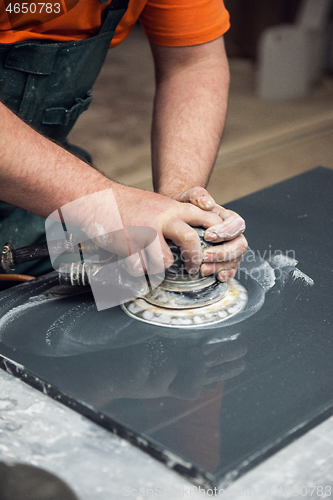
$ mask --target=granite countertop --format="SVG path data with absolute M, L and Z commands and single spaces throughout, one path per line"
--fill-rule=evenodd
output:
M 205 494 L 199 492 L 197 487 L 141 451 L 68 408 L 46 396 L 0 369 L 1 394 L 0 399 L 0 460 L 20 462 L 35 465 L 53 473 L 66 482 L 77 495 L 79 500 L 102 500 L 119 499 L 128 497 L 140 499 L 149 494 L 151 498 L 204 498 Z M 333 487 L 333 417 L 327 420 L 243 476 L 226 489 L 223 495 L 225 499 L 253 497 L 273 499 L 290 498 L 332 498 L 332 495 L 320 496 L 318 486 Z M 296 496 L 292 496 L 288 488 L 292 488 Z
M 270 498 L 332 498 L 333 476 L 333 436 L 332 397 L 333 371 L 331 256 L 332 193 L 333 173 L 327 169 L 319 168 L 234 202 L 229 206 L 247 219 L 247 236 L 252 248 L 244 257 L 237 279 L 246 287 L 250 300 L 239 314 L 209 330 L 182 330 L 147 324 L 126 316 L 120 307 L 97 312 L 91 292 L 59 287 L 56 272 L 0 294 L 0 367 L 1 394 L 0 399 L 0 459 L 24 462 L 44 468 L 66 481 L 81 499 L 165 497 L 210 496 L 215 486 L 224 498 L 255 496 Z M 41 390 L 43 394 L 16 379 L 12 375 Z M 76 411 L 61 405 L 57 399 Z

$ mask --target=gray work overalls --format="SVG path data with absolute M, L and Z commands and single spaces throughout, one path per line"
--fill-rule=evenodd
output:
M 111 5 L 107 8 L 98 34 L 86 40 L 55 43 L 48 41 L 32 41 L 8 44 L 0 44 L 0 100 L 12 111 L 27 123 L 46 136 L 57 141 L 75 154 L 82 156 L 89 162 L 90 158 L 86 152 L 68 144 L 66 138 L 80 114 L 88 108 L 92 99 L 91 90 L 103 64 L 116 28 L 127 8 L 128 0 L 112 0 Z M 28 245 L 40 241 L 45 241 L 45 219 L 0 200 L 0 249 L 8 240 L 16 248 Z M 37 263 L 27 263 L 17 267 L 16 272 L 28 272 L 36 276 L 51 269 L 49 259 Z M 98 0 L 104 4 L 108 1 Z

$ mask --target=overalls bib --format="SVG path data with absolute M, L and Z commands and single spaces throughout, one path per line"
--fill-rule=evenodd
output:
M 61 143 L 64 148 L 71 150 L 74 154 L 79 153 L 89 161 L 89 155 L 79 148 L 72 147 L 67 143 L 66 138 L 80 114 L 88 108 L 92 99 L 91 93 L 92 87 L 101 69 L 117 26 L 126 11 L 129 0 L 112 0 L 111 5 L 107 8 L 98 34 L 86 40 L 55 43 L 47 41 L 24 42 L 9 44 L 0 44 L 0 100 L 13 112 L 44 135 Z M 0 249 L 8 240 L 16 248 L 28 245 L 40 241 L 45 241 L 45 219 L 0 200 Z M 16 272 L 27 272 L 40 274 L 50 269 L 50 261 L 36 265 L 29 263 L 18 266 Z M 108 0 L 99 0 L 104 4 Z

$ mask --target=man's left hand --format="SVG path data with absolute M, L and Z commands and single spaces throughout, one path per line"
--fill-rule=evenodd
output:
M 247 241 L 243 234 L 245 227 L 245 221 L 236 213 L 219 206 L 210 195 L 207 190 L 202 187 L 195 187 L 178 194 L 172 197 L 179 202 L 190 203 L 204 210 L 214 212 L 222 219 L 220 224 L 209 227 L 206 231 L 204 237 L 206 241 L 214 243 L 224 243 L 220 245 L 215 245 L 207 249 L 203 253 L 203 262 L 200 269 L 201 274 L 205 276 L 216 274 L 220 281 L 228 281 L 234 277 L 243 255 L 246 251 L 248 246 Z

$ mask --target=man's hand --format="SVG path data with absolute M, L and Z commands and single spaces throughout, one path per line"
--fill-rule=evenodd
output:
M 172 252 L 164 239 L 171 239 L 182 251 L 186 251 L 186 267 L 189 272 L 195 273 L 199 271 L 203 256 L 199 238 L 192 226 L 201 226 L 206 228 L 219 226 L 221 222 L 220 216 L 212 211 L 208 212 L 190 203 L 182 203 L 158 194 L 120 185 L 113 183 L 113 191 L 123 227 L 137 227 L 138 231 L 132 232 L 132 243 L 139 248 L 148 248 L 150 270 L 154 272 L 154 267 L 160 267 L 160 248 L 161 248 L 165 269 L 173 264 Z M 125 255 L 129 249 L 125 239 L 115 237 L 114 226 L 114 221 L 110 214 L 110 207 L 107 203 L 107 190 L 104 200 L 104 192 L 100 193 L 98 198 L 100 202 L 95 206 L 89 203 L 89 210 L 86 206 L 84 211 L 89 217 L 83 216 L 81 227 L 85 226 L 85 232 L 89 235 L 96 235 L 96 221 L 99 221 L 98 228 L 99 233 L 106 235 L 97 242 L 99 245 L 120 255 Z M 142 274 L 142 264 L 137 252 L 133 251 L 133 255 L 127 258 L 128 271 L 133 275 Z M 150 234 L 148 228 L 156 229 L 160 245 L 149 245 L 147 238 Z M 128 246 L 133 246 L 130 241 Z
M 237 271 L 237 268 L 241 261 L 242 255 L 247 251 L 247 242 L 243 234 L 245 227 L 245 221 L 236 213 L 219 206 L 210 195 L 204 187 L 194 187 L 182 193 L 177 194 L 172 198 L 180 202 L 188 203 L 200 208 L 210 214 L 214 213 L 218 215 L 222 221 L 209 227 L 205 233 L 205 240 L 214 243 L 225 242 L 221 245 L 217 245 L 204 251 L 203 256 L 203 262 L 200 269 L 202 275 L 206 276 L 215 273 L 220 281 L 227 281 L 234 277 Z

